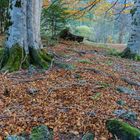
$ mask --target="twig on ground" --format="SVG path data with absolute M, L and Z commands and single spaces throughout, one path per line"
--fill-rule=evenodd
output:
M 61 85 L 54 87 L 50 87 L 48 90 L 48 94 L 50 94 L 54 91 L 62 89 L 69 88 L 73 86 L 84 86 L 88 84 L 87 81 L 83 81 L 85 82 L 80 82 L 70 83 L 62 85 Z
M 121 78 L 123 81 L 131 85 L 138 86 L 140 87 L 140 82 L 136 81 L 133 81 L 127 78 Z

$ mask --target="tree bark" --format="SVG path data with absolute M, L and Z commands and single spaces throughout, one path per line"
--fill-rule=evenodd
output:
M 42 5 L 42 0 L 10 0 L 11 7 L 10 8 L 10 18 L 11 18 L 6 44 L 5 42 L 5 47 L 3 55 L 1 61 L 1 66 L 0 64 L 1 69 L 5 71 L 6 70 L 13 71 L 18 70 L 23 67 L 27 67 L 31 64 L 37 65 L 38 66 L 42 68 L 48 68 L 48 62 L 52 60 L 51 59 L 42 49 L 41 39 L 40 34 L 40 21 Z
M 136 55 L 140 56 L 140 0 L 135 0 L 134 2 L 134 6 L 132 10 L 131 9 L 132 19 L 132 26 L 131 24 L 132 29 L 129 41 L 128 40 L 128 44 L 126 50 L 125 50 L 123 55 L 125 56 L 123 57 L 134 57 Z

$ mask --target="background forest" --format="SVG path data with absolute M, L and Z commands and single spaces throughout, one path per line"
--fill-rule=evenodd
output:
M 48 7 L 48 2 L 44 2 L 44 7 L 42 13 L 42 22 L 41 26 L 42 36 L 48 36 L 48 41 L 50 36 L 55 36 L 63 29 L 67 27 L 69 27 L 72 33 L 83 36 L 87 39 L 94 42 L 99 43 L 119 43 L 126 44 L 128 40 L 130 31 L 131 20 L 131 16 L 130 11 L 132 4 L 131 0 L 127 2 L 127 7 L 124 11 L 120 11 L 124 8 L 124 4 L 122 1 L 118 1 L 115 6 L 111 7 L 113 3 L 113 1 L 109 0 L 105 0 L 96 5 L 95 7 L 87 11 L 83 10 L 90 1 L 82 1 L 78 2 L 78 1 L 73 2 L 73 1 L 68 2 L 70 1 L 56 0 L 58 1 L 53 1 L 49 8 Z M 8 26 L 9 14 L 8 15 L 9 0 L 1 0 L 0 9 L 1 10 L 0 15 L 1 13 L 0 20 L 0 30 L 1 34 L 5 32 Z M 76 13 L 79 9 L 81 12 Z

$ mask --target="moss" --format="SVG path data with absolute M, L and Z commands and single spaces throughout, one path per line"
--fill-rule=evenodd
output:
M 9 27 L 13 25 L 13 23 L 14 22 L 10 21 L 10 18 L 8 22 L 7 20 L 5 24 L 5 29 L 7 29 L 7 31 Z M 9 36 L 9 35 L 8 34 L 8 36 Z
M 53 140 L 53 131 L 46 126 L 45 125 L 41 125 L 33 128 L 30 136 L 30 140 Z
M 27 55 L 26 56 L 25 52 L 22 47 L 21 47 L 17 44 L 14 45 L 14 46 L 9 49 L 7 48 L 3 49 L 5 50 L 0 51 L 1 58 L 0 67 L 1 71 L 6 71 L 8 70 L 10 72 L 16 71 L 20 69 L 21 68 L 26 69 L 24 68 L 28 68 L 32 63 L 35 67 L 36 66 L 40 68 L 46 69 L 48 68 L 50 63 L 51 63 L 52 58 L 53 57 L 49 55 L 43 50 L 38 50 L 31 48 L 29 50 L 29 54 Z
M 128 48 L 127 48 L 121 53 L 121 57 L 126 58 L 134 58 L 134 54 L 132 54 L 130 49 Z
M 112 136 L 117 136 L 119 139 L 124 140 L 138 140 L 140 137 L 140 130 L 134 127 L 133 127 L 130 125 L 124 122 L 114 119 L 115 120 L 108 120 L 106 123 L 106 124 L 108 131 L 112 133 L 114 135 Z
M 51 61 L 53 57 L 54 56 L 52 56 L 48 54 L 43 50 L 40 50 L 39 53 L 41 57 L 45 60 L 49 62 L 51 62 Z
M 30 58 L 29 54 L 27 55 L 24 54 L 24 60 L 22 60 L 21 65 L 21 66 L 23 69 L 27 69 L 30 65 L 30 60 L 29 62 Z
M 130 48 L 127 47 L 120 55 L 122 58 L 126 58 L 138 61 L 140 61 L 140 56 L 136 54 L 131 52 Z
M 0 48 L 0 56 L 2 56 L 4 49 L 2 48 Z
M 0 59 L 0 69 L 5 65 L 8 59 L 9 53 L 8 49 L 6 48 L 2 50 L 4 51 L 1 52 Z
M 22 48 L 17 44 L 15 45 L 11 48 L 10 49 L 6 48 L 5 48 L 1 59 L 1 63 L 0 67 L 2 71 L 4 71 L 8 70 L 10 72 L 14 71 L 19 70 L 21 64 L 22 56 Z
M 49 64 L 51 63 L 52 58 L 53 57 L 48 54 L 43 50 L 37 50 L 31 47 L 29 49 L 30 61 L 30 63 L 36 66 L 40 66 L 38 67 L 45 69 L 49 68 Z

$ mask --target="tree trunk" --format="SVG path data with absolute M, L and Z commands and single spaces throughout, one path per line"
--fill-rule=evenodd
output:
M 131 10 L 132 18 L 132 29 L 129 41 L 128 40 L 128 44 L 126 50 L 125 50 L 123 55 L 125 56 L 123 57 L 133 57 L 137 55 L 140 56 L 140 0 L 135 0 L 134 4 L 134 8 Z
M 31 64 L 38 66 L 42 68 L 48 68 L 49 64 L 48 62 L 52 61 L 51 60 L 50 56 L 47 55 L 42 49 L 42 47 L 40 35 L 40 21 L 42 4 L 42 0 L 11 0 L 10 15 L 11 20 L 8 32 L 7 40 L 5 44 L 5 47 L 1 61 L 1 66 L 0 64 L 1 69 L 5 71 L 6 70 L 13 71 L 21 69 L 19 68 L 27 67 Z

